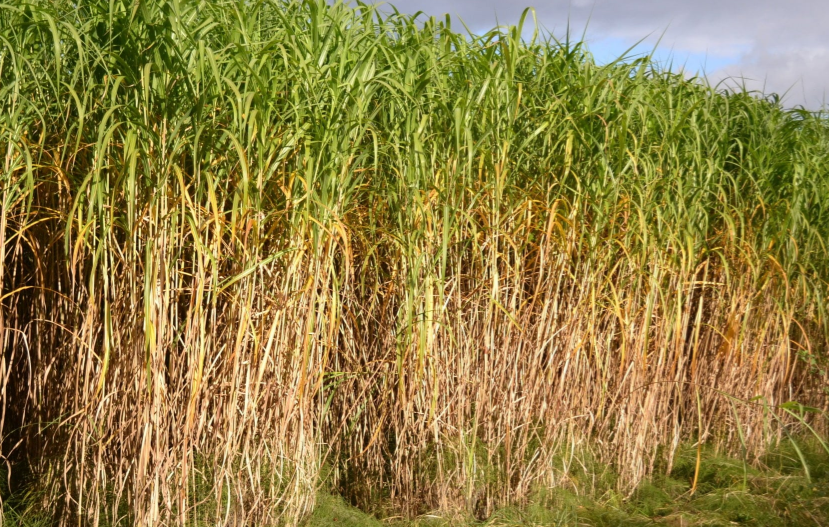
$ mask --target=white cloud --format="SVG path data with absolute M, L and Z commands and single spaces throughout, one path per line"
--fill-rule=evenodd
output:
M 829 102 L 829 46 L 802 48 L 781 48 L 757 46 L 742 56 L 737 64 L 727 66 L 710 74 L 709 79 L 714 82 L 730 78 L 732 83 L 744 80 L 747 88 L 759 91 L 786 93 L 785 100 L 788 104 L 803 104 L 816 109 L 822 102 Z

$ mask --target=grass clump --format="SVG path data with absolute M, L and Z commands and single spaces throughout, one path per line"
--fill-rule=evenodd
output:
M 379 527 L 384 524 L 372 516 L 362 512 L 360 510 L 346 504 L 341 497 L 323 493 L 317 496 L 315 509 L 302 525 L 305 527 L 327 527 L 336 525 L 342 527 Z
M 322 0 L 241 2 L 194 0 L 33 0 L 0 5 L 0 361 L 2 457 L 37 490 L 37 506 L 61 525 L 297 524 L 313 512 L 322 468 L 331 467 L 330 483 L 351 502 L 364 506 L 381 499 L 405 517 L 444 510 L 480 520 L 528 500 L 536 488 L 608 488 L 609 516 L 623 509 L 624 498 L 662 463 L 689 472 L 678 446 L 692 437 L 756 464 L 770 444 L 804 435 L 820 437 L 826 428 L 829 266 L 829 127 L 825 114 L 781 107 L 775 98 L 717 89 L 662 69 L 647 56 L 598 66 L 581 44 L 527 33 L 529 14 L 516 26 L 468 36 L 453 29 L 451 19 L 419 18 Z M 705 472 L 696 449 L 691 487 L 698 494 L 732 484 Z M 599 444 L 582 469 L 576 445 Z

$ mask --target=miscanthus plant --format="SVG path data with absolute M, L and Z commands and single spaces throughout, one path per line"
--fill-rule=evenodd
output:
M 0 4 L 0 361 L 2 457 L 16 486 L 58 525 L 190 525 L 296 523 L 311 509 L 322 476 L 360 504 L 384 500 L 412 514 L 425 509 L 464 509 L 483 516 L 540 488 L 563 485 L 577 450 L 587 448 L 619 472 L 618 489 L 631 490 L 658 462 L 669 466 L 678 443 L 689 439 L 753 457 L 774 441 L 825 427 L 829 255 L 829 128 L 825 115 L 782 108 L 776 99 L 717 89 L 658 68 L 647 56 L 598 66 L 580 44 L 527 33 L 527 24 L 472 36 L 452 29 L 450 19 L 418 18 L 321 1 L 38 0 Z

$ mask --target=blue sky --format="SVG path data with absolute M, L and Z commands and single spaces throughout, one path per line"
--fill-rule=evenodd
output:
M 829 100 L 829 0 L 491 0 L 392 0 L 400 11 L 411 13 L 420 11 L 437 16 L 447 13 L 462 18 L 473 31 L 484 31 L 496 25 L 515 24 L 525 7 L 534 7 L 539 25 L 563 37 L 569 20 L 572 35 L 580 36 L 585 29 L 589 49 L 600 62 L 613 60 L 637 41 L 644 39 L 638 50 L 649 52 L 661 37 L 656 56 L 661 61 L 673 60 L 675 70 L 684 66 L 689 73 L 704 72 L 711 82 L 742 82 L 751 89 L 766 92 L 787 93 L 783 101 L 788 105 L 803 105 L 815 110 Z
M 716 71 L 727 66 L 739 63 L 739 54 L 725 55 L 671 48 L 661 43 L 648 39 L 633 50 L 632 54 L 653 52 L 656 60 L 666 63 L 672 63 L 675 68 L 683 68 L 691 73 Z M 605 63 L 615 60 L 637 42 L 636 40 L 613 37 L 600 38 L 595 35 L 588 35 L 588 47 L 599 63 Z

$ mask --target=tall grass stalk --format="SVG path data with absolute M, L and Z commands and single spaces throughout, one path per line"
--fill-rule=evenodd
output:
M 465 509 L 485 515 L 498 506 L 521 501 L 539 486 L 556 486 L 578 443 L 598 445 L 601 459 L 616 466 L 628 491 L 688 437 L 752 455 L 804 424 L 825 431 L 817 412 L 774 420 L 767 409 L 794 400 L 825 411 L 829 213 L 829 128 L 825 115 L 783 109 L 775 99 L 716 89 L 662 69 L 647 56 L 598 66 L 582 45 L 537 33 L 527 41 L 528 11 L 519 25 L 470 36 L 453 30 L 449 21 L 314 0 L 222 2 L 202 0 L 35 0 L 0 4 L 0 315 L 3 458 L 60 525 L 176 525 L 296 523 L 311 509 L 322 468 L 358 504 L 384 498 L 412 513 L 434 508 Z

